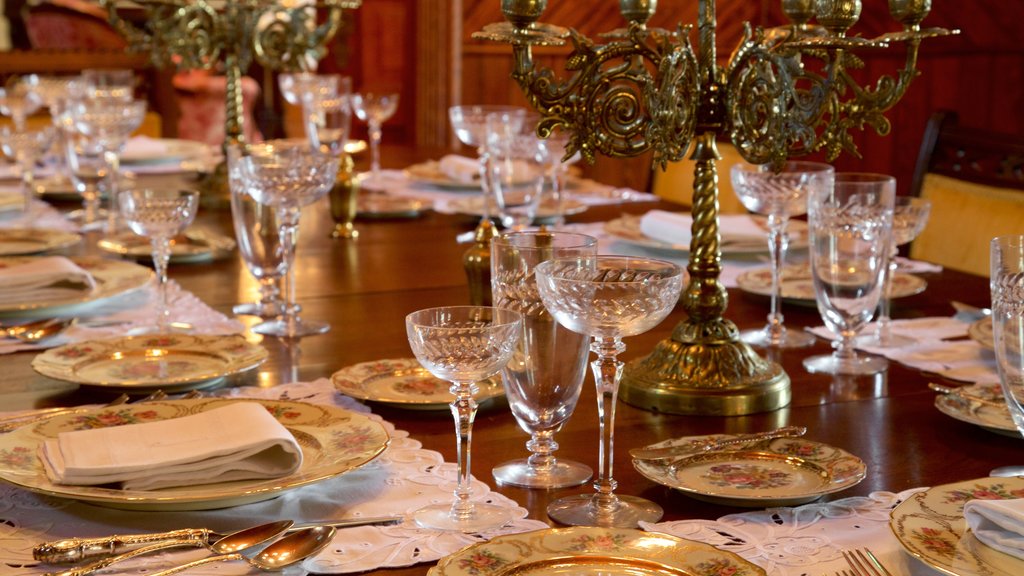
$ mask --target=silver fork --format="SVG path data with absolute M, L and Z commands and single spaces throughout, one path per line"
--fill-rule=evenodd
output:
M 879 562 L 877 558 L 870 550 L 864 548 L 850 551 L 844 550 L 842 553 L 845 560 L 852 570 L 852 572 L 842 571 L 836 572 L 837 576 L 892 576 L 892 574 Z

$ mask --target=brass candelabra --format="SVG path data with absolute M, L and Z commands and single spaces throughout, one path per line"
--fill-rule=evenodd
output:
M 658 0 L 620 0 L 620 10 L 629 27 L 606 34 L 608 41 L 600 46 L 577 32 L 537 21 L 546 7 L 546 0 L 501 0 L 506 22 L 488 25 L 473 37 L 511 43 L 514 57 L 513 79 L 521 86 L 530 104 L 542 114 L 537 133 L 544 138 L 559 126 L 571 133 L 566 157 L 578 152 L 591 163 L 596 154 L 627 158 L 649 151 L 660 166 L 682 159 L 692 142 L 695 163 L 692 238 L 687 269 L 691 278 L 681 298 L 688 317 L 646 357 L 628 363 L 623 379 L 622 399 L 643 408 L 674 413 L 733 415 L 776 409 L 791 401 L 790 380 L 778 364 L 764 359 L 739 339 L 737 327 L 723 316 L 727 306 L 727 292 L 719 282 L 721 256 L 718 217 L 716 135 L 726 135 L 748 162 L 781 165 L 788 158 L 823 151 L 831 161 L 842 152 L 857 153 L 850 131 L 868 126 L 885 136 L 891 127 L 883 113 L 899 101 L 918 72 L 915 65 L 921 40 L 958 32 L 920 26 L 931 7 L 931 0 L 889 0 L 889 11 L 903 29 L 871 40 L 847 34 L 861 14 L 861 0 L 780 0 L 791 24 L 769 29 L 745 27 L 745 34 L 724 67 L 716 61 L 716 0 L 699 0 L 696 50 L 691 43 L 689 25 L 669 31 L 647 27 Z M 906 62 L 896 75 L 879 77 L 873 88 L 858 85 L 849 71 L 863 66 L 857 50 L 886 48 L 895 43 L 906 44 Z M 573 48 L 564 68 L 572 75 L 562 80 L 550 69 L 540 69 L 533 64 L 531 46 L 564 44 L 568 38 Z

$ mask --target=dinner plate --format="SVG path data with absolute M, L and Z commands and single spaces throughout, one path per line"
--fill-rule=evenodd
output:
M 120 162 L 125 165 L 166 163 L 179 162 L 185 159 L 204 157 L 212 154 L 210 147 L 205 143 L 193 140 L 175 139 L 155 139 L 152 145 L 133 146 L 130 141 L 120 155 Z
M 866 465 L 861 459 L 839 448 L 801 438 L 786 438 L 756 441 L 726 450 L 703 451 L 702 447 L 711 442 L 731 439 L 730 434 L 677 438 L 655 444 L 649 447 L 692 446 L 692 453 L 673 461 L 633 460 L 633 465 L 642 475 L 655 482 L 681 491 L 696 499 L 727 505 L 748 507 L 789 506 L 810 502 L 828 494 L 851 488 L 866 477 Z
M 989 383 L 977 383 L 960 387 L 956 392 L 938 395 L 935 399 L 935 405 L 938 410 L 955 419 L 979 426 L 993 432 L 1017 438 L 1022 437 L 1012 420 L 999 384 Z
M 963 504 L 974 499 L 998 500 L 1024 498 L 1024 477 L 1006 478 L 989 477 L 937 486 L 915 494 L 897 506 L 890 514 L 890 527 L 903 549 L 929 566 L 951 576 L 981 575 L 990 576 L 1019 576 L 1024 573 L 1024 561 L 982 544 L 969 530 L 963 517 Z
M 361 194 L 357 200 L 357 218 L 367 219 L 413 218 L 418 217 L 427 206 L 423 200 L 409 197 L 386 194 Z
M 330 377 L 334 385 L 342 393 L 357 399 L 377 402 L 410 409 L 435 410 L 447 410 L 453 397 L 449 390 L 451 383 L 435 377 L 413 358 L 378 360 L 351 365 L 336 372 Z M 499 377 L 493 377 L 477 384 L 480 389 L 474 398 L 480 403 L 504 395 L 504 389 Z
M 636 576 L 701 576 L 711 575 L 754 576 L 766 574 L 764 570 L 733 553 L 721 550 L 710 545 L 665 534 L 628 528 L 570 527 L 547 529 L 496 537 L 484 542 L 473 544 L 440 560 L 436 566 L 428 570 L 428 576 L 524 576 L 558 574 L 588 575 L 617 574 Z
M 75 245 L 81 241 L 81 235 L 52 229 L 40 228 L 12 228 L 10 229 L 0 229 L 0 256 L 26 255 L 62 249 Z
M 363 415 L 335 407 L 280 400 L 209 399 L 152 401 L 99 408 L 89 412 L 57 416 L 40 423 L 26 425 L 0 437 L 0 479 L 34 492 L 117 508 L 139 510 L 198 510 L 220 508 L 267 500 L 288 491 L 343 474 L 366 464 L 381 454 L 390 442 L 384 426 Z M 136 423 L 166 420 L 206 411 L 238 401 L 259 402 L 294 435 L 302 451 L 302 464 L 296 472 L 280 478 L 248 480 L 150 490 L 124 490 L 109 486 L 75 486 L 55 484 L 48 479 L 36 454 L 40 444 L 62 432 Z
M 456 213 L 478 217 L 483 215 L 483 199 L 479 196 L 475 196 L 452 200 L 447 203 L 448 210 Z M 534 220 L 540 223 L 550 221 L 557 216 L 556 206 L 553 201 L 542 201 L 538 207 Z M 563 216 L 569 216 L 587 211 L 587 204 L 574 200 L 568 199 L 564 201 Z M 498 213 L 498 207 L 492 203 L 491 209 L 494 214 Z
M 604 228 L 605 232 L 616 239 L 643 248 L 676 255 L 689 253 L 689 245 L 675 244 L 652 238 L 643 233 L 640 228 L 641 217 L 636 215 L 624 215 L 605 223 Z M 732 241 L 727 237 L 721 238 L 720 247 L 723 254 L 759 254 L 768 252 L 767 233 L 767 228 L 765 223 L 765 239 L 754 240 L 745 236 Z M 789 248 L 794 249 L 805 248 L 807 244 L 807 230 L 805 221 L 793 220 L 790 224 L 790 241 Z M 754 220 L 767 222 L 764 218 L 753 216 Z
M 781 287 L 781 295 L 783 299 L 796 303 L 815 304 L 813 281 L 808 263 L 785 265 L 782 270 Z M 771 296 L 771 267 L 760 267 L 745 271 L 738 276 L 736 281 L 739 289 L 752 294 L 767 296 Z M 893 276 L 890 298 L 901 298 L 911 296 L 923 292 L 927 286 L 927 282 L 922 278 L 909 274 L 896 272 Z
M 411 165 L 405 168 L 404 173 L 407 178 L 413 181 L 441 188 L 466 191 L 475 190 L 480 190 L 479 178 L 475 178 L 470 181 L 464 181 L 453 179 L 442 172 L 440 168 L 440 163 L 436 160 L 429 160 L 424 162 Z
M 982 346 L 990 350 L 995 350 L 992 320 L 991 317 L 986 317 L 973 322 L 968 328 L 968 336 L 973 340 Z
M 266 360 L 268 353 L 263 347 L 246 341 L 242 335 L 181 335 L 173 334 L 115 338 L 74 343 L 46 350 L 33 359 L 32 367 L 42 375 L 83 385 L 107 388 L 143 390 L 158 389 L 169 392 L 212 386 L 227 377 L 256 367 Z
M 74 257 L 70 259 L 90 274 L 96 283 L 96 287 L 92 292 L 45 300 L 29 300 L 21 302 L 0 302 L 0 318 L 9 317 L 27 318 L 32 317 L 49 317 L 80 312 L 84 309 L 123 295 L 143 287 L 153 278 L 153 272 L 148 268 L 131 262 L 95 257 Z M 31 256 L 13 256 L 0 258 L 0 267 L 15 265 L 37 257 Z
M 187 230 L 182 234 L 170 239 L 170 262 L 175 263 L 185 263 L 206 262 L 229 254 L 235 247 L 236 243 L 234 239 L 204 228 L 196 227 Z M 96 245 L 106 252 L 146 262 L 152 261 L 152 247 L 149 239 L 138 235 L 130 231 L 126 231 L 99 240 Z

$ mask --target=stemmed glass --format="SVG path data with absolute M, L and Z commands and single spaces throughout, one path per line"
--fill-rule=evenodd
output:
M 138 189 L 121 192 L 118 197 L 121 211 L 129 227 L 135 234 L 151 238 L 152 254 L 158 285 L 158 301 L 156 321 L 154 326 L 132 331 L 136 333 L 166 333 L 171 330 L 170 313 L 167 302 L 166 284 L 167 280 L 167 270 L 170 254 L 170 239 L 184 231 L 194 220 L 198 207 L 199 192 L 189 190 L 164 189 Z
M 931 206 L 930 200 L 906 196 L 897 196 L 895 199 L 891 243 L 888 255 L 889 260 L 884 272 L 883 286 L 874 333 L 858 338 L 858 343 L 886 347 L 896 347 L 911 344 L 915 340 L 905 336 L 893 335 L 891 328 L 891 297 L 893 278 L 898 268 L 896 257 L 898 253 L 898 247 L 914 240 L 923 230 L 927 222 Z
M 4 87 L 0 87 L 0 114 L 12 118 L 16 132 L 21 132 L 25 130 L 26 118 L 40 108 L 42 104 L 42 100 L 40 96 L 35 90 L 31 83 L 20 80 Z
M 397 110 L 399 99 L 399 93 L 380 94 L 364 92 L 353 94 L 351 98 L 352 108 L 358 118 L 368 124 L 368 129 L 371 153 L 371 176 L 369 182 L 364 181 L 362 185 L 381 183 L 380 150 L 379 150 L 382 137 L 382 123 L 391 118 Z
M 597 240 L 590 236 L 566 232 L 514 232 L 497 237 L 491 241 L 491 281 L 495 306 L 520 312 L 523 316 L 523 335 L 510 361 L 502 371 L 504 385 L 510 408 L 520 427 L 531 436 L 526 445 L 530 456 L 505 462 L 491 470 L 498 484 L 532 488 L 554 489 L 582 484 L 592 476 L 589 466 L 574 461 L 554 458 L 558 445 L 553 438 L 576 409 L 586 371 L 588 337 L 560 325 L 545 308 L 538 292 L 535 269 L 542 261 L 559 258 L 597 255 Z
M 80 97 L 84 93 L 85 85 L 80 76 L 40 76 L 34 74 L 26 77 L 25 81 L 31 84 L 50 113 L 52 123 L 55 127 L 57 144 L 61 153 L 56 156 L 57 163 L 56 174 L 46 182 L 46 186 L 64 186 L 72 180 L 66 156 L 63 152 L 66 147 L 69 136 L 67 128 L 67 119 L 64 113 L 70 101 Z
M 660 260 L 619 256 L 598 256 L 549 260 L 537 266 L 536 275 L 540 295 L 546 308 L 560 323 L 569 329 L 592 337 L 591 350 L 599 357 L 591 363 L 597 387 L 600 436 L 599 475 L 594 484 L 596 492 L 559 499 L 549 505 L 547 510 L 552 519 L 564 524 L 627 527 L 636 527 L 639 521 L 657 522 L 663 510 L 655 503 L 634 496 L 618 496 L 613 492 L 617 483 L 613 479 L 614 418 L 617 393 L 624 363 L 616 358 L 626 347 L 621 338 L 643 333 L 659 323 L 670 313 L 678 299 L 682 286 L 682 269 L 677 265 Z
M 104 188 L 104 182 L 109 182 L 108 176 L 110 169 L 104 154 L 103 148 L 98 142 L 73 130 L 62 130 L 65 137 L 64 146 L 65 158 L 75 190 L 83 198 L 83 209 L 77 214 L 73 213 L 69 215 L 79 221 L 84 231 L 96 228 L 102 213 L 100 206 L 100 198 Z
M 990 282 L 994 347 L 1002 390 L 1012 418 L 1019 431 L 1024 435 L 1024 236 L 1013 235 L 993 238 L 990 245 L 990 259 L 991 267 Z
M 285 284 L 286 303 L 281 317 L 261 323 L 253 327 L 253 331 L 261 334 L 288 337 L 298 337 L 324 333 L 331 327 L 325 322 L 303 320 L 299 317 L 296 302 L 295 269 L 295 251 L 301 208 L 314 202 L 326 194 L 334 183 L 340 160 L 336 155 L 326 155 L 304 142 L 298 143 L 278 140 L 265 143 L 260 153 L 247 155 L 240 159 L 242 180 L 248 193 L 258 202 L 276 209 L 280 225 L 281 245 L 285 261 Z
M 351 110 L 348 97 L 344 95 L 333 95 L 312 99 L 306 103 L 306 132 L 312 146 L 318 148 L 321 153 L 328 154 L 339 158 L 339 172 L 337 180 L 330 190 L 329 198 L 332 219 L 336 222 L 331 234 L 331 238 L 357 238 L 359 234 L 351 222 L 355 219 L 358 188 L 350 178 L 352 162 L 344 150 L 348 141 L 351 122 Z
M 81 77 L 93 97 L 123 101 L 129 101 L 134 98 L 136 81 L 135 72 L 129 69 L 86 69 L 82 71 Z
M 455 421 L 457 439 L 458 475 L 453 504 L 428 505 L 413 513 L 414 522 L 425 528 L 466 532 L 479 532 L 501 526 L 512 520 L 511 510 L 496 505 L 471 501 L 470 471 L 472 436 L 472 426 L 477 410 L 474 394 L 478 390 L 476 383 L 497 373 L 510 359 L 520 336 L 522 317 L 518 312 L 498 308 L 474 306 L 453 306 L 427 309 L 411 313 L 405 318 L 408 340 L 416 358 L 434 376 L 452 382 L 450 390 L 455 397 L 450 405 Z
M 837 173 L 834 187 L 811 191 L 809 199 L 810 260 L 817 306 L 826 326 L 840 338 L 833 354 L 806 358 L 803 363 L 808 372 L 856 375 L 874 374 L 887 368 L 887 362 L 883 357 L 857 355 L 854 349 L 854 341 L 858 331 L 869 321 L 878 303 L 882 289 L 882 278 L 888 260 L 896 183 L 892 176 L 862 173 Z
M 550 134 L 547 138 L 541 139 L 540 143 L 546 165 L 545 173 L 550 182 L 547 194 L 550 199 L 550 205 L 553 209 L 554 215 L 551 220 L 554 227 L 562 227 L 565 223 L 566 177 L 568 165 L 578 158 L 578 153 L 569 159 L 565 158 L 569 137 L 566 132 L 559 130 Z M 549 206 L 542 196 L 541 206 Z
M 503 226 L 513 230 L 522 230 L 531 224 L 538 210 L 544 183 L 545 150 L 540 140 L 533 132 L 531 116 L 524 116 L 525 120 L 518 126 L 509 122 L 507 114 L 496 113 L 486 116 L 486 145 L 488 156 L 488 177 Z
M 790 217 L 804 214 L 807 209 L 807 198 L 810 193 L 832 186 L 835 172 L 833 167 L 827 164 L 812 162 L 790 161 L 777 171 L 770 165 L 735 164 L 730 170 L 733 188 L 744 207 L 752 212 L 768 216 L 768 240 L 772 276 L 770 311 L 765 328 L 741 332 L 741 339 L 749 344 L 762 347 L 793 348 L 809 346 L 814 343 L 814 336 L 808 332 L 786 330 L 780 309 L 781 303 L 781 272 L 789 242 L 787 226 Z
M 18 168 L 24 200 L 26 212 L 30 211 L 34 194 L 35 168 L 37 161 L 52 147 L 56 133 L 52 126 L 31 130 L 12 131 L 9 127 L 5 126 L 0 129 L 0 144 L 5 155 L 14 159 Z
M 309 112 L 307 106 L 321 98 L 334 97 L 341 97 L 347 103 L 351 93 L 351 77 L 332 74 L 319 74 L 311 72 L 299 72 L 297 73 L 283 73 L 278 76 L 278 83 L 283 99 L 289 104 L 300 107 L 303 115 L 303 129 L 307 129 Z
M 281 315 L 284 308 L 280 295 L 279 283 L 285 272 L 285 262 L 281 241 L 280 222 L 275 208 L 258 203 L 247 191 L 242 172 L 240 161 L 245 154 L 259 154 L 267 148 L 261 144 L 251 145 L 247 151 L 241 144 L 232 144 L 227 149 L 227 160 L 232 218 L 239 250 L 246 267 L 258 283 L 260 296 L 258 301 L 235 305 L 232 310 L 235 314 L 256 316 L 266 319 Z

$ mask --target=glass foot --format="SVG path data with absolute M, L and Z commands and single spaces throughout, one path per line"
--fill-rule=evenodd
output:
M 663 510 L 658 504 L 642 498 L 631 496 L 617 496 L 617 506 L 611 511 L 602 510 L 595 504 L 596 494 L 582 494 L 559 499 L 549 505 L 547 509 L 548 515 L 557 522 L 568 525 L 637 528 L 640 521 L 657 522 L 663 515 Z
M 763 328 L 756 330 L 750 330 L 741 332 L 740 339 L 744 342 L 752 346 L 766 348 L 778 348 L 787 349 L 807 347 L 813 345 L 816 339 L 813 334 L 800 330 L 793 330 L 785 329 L 778 335 L 774 339 L 768 328 Z
M 244 303 L 236 305 L 232 308 L 232 312 L 236 315 L 246 315 L 257 316 L 261 318 L 273 318 L 282 314 L 283 308 L 280 302 L 252 302 L 250 303 Z
M 299 318 L 295 318 L 291 320 L 280 318 L 263 322 L 252 327 L 252 331 L 259 334 L 271 336 L 286 337 L 299 337 L 315 335 L 326 333 L 330 330 L 330 324 L 319 321 L 310 321 Z
M 480 532 L 500 527 L 510 522 L 513 518 L 511 509 L 484 503 L 474 503 L 470 513 L 463 516 L 455 514 L 450 504 L 440 504 L 423 507 L 412 514 L 413 520 L 421 527 L 431 529 L 469 533 Z
M 541 489 L 552 489 L 563 488 L 581 485 L 591 478 L 592 474 L 591 468 L 581 463 L 569 460 L 556 460 L 554 465 L 546 469 L 538 469 L 530 466 L 526 458 L 503 463 L 491 470 L 495 480 L 499 485 Z
M 875 374 L 886 370 L 888 362 L 885 358 L 874 356 L 866 356 L 840 357 L 833 354 L 807 358 L 802 362 L 807 372 L 816 373 L 851 375 L 866 375 Z

